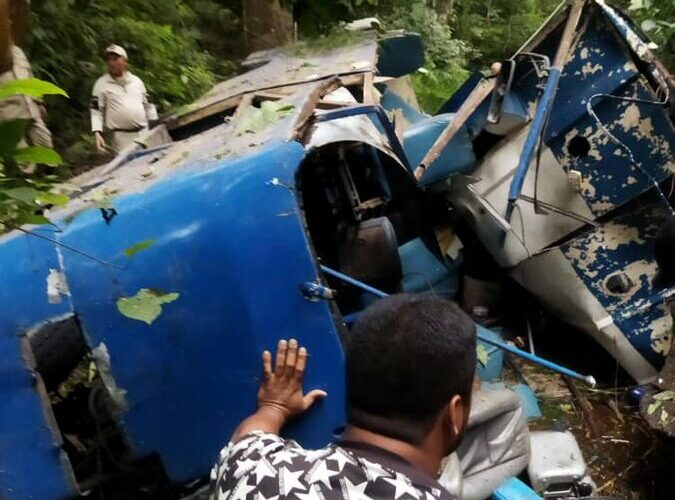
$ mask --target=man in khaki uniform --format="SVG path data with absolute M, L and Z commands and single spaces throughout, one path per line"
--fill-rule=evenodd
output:
M 141 79 L 127 70 L 128 58 L 125 49 L 118 45 L 111 45 L 105 49 L 106 62 L 108 69 L 108 74 L 101 76 L 96 82 L 93 88 L 90 106 L 92 131 L 95 136 L 96 146 L 99 151 L 104 151 L 108 148 L 103 135 L 104 130 L 112 133 L 114 151 L 118 152 L 134 142 L 140 132 L 147 129 L 149 121 L 158 119 L 154 106 L 149 102 L 145 85 Z
M 31 97 L 23 95 L 15 95 L 4 99 L 0 100 L 0 122 L 18 119 L 28 120 L 26 131 L 26 139 L 30 145 L 37 145 L 52 148 L 53 146 L 51 134 L 42 117 L 47 114 L 43 103 Z M 12 69 L 0 74 L 0 84 L 8 83 L 15 80 L 33 78 L 31 66 L 24 52 L 18 46 L 12 45 Z
M 27 20 L 29 12 L 29 2 L 25 0 L 0 0 L 0 85 L 8 83 L 15 80 L 33 78 L 31 66 L 26 56 L 16 43 L 21 43 L 25 33 Z M 43 120 L 46 110 L 42 102 L 30 97 L 22 95 L 14 95 L 0 101 L 0 121 L 6 121 L 19 119 L 27 121 L 26 134 L 25 139 L 32 145 L 52 147 L 52 137 Z

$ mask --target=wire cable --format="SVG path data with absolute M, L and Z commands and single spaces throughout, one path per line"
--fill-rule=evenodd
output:
M 631 164 L 639 170 L 652 184 L 661 199 L 672 215 L 675 215 L 675 210 L 656 179 L 641 165 L 637 163 L 631 149 L 607 129 L 595 112 L 593 108 L 593 101 L 598 98 L 604 97 L 620 101 L 662 106 L 668 103 L 670 91 L 666 90 L 663 101 L 657 101 L 628 97 L 615 96 L 610 94 L 599 93 L 591 96 L 586 103 L 587 112 L 593 118 L 597 125 L 609 138 L 613 142 L 621 148 L 626 153 Z

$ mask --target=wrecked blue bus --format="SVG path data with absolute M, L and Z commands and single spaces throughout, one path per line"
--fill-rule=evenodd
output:
M 639 384 L 652 381 L 670 349 L 673 322 L 666 305 L 675 287 L 661 278 L 653 250 L 655 235 L 673 213 L 668 191 L 674 172 L 671 79 L 653 54 L 653 46 L 621 11 L 598 0 L 562 4 L 528 42 L 492 76 L 475 75 L 432 117 L 419 111 L 408 75 L 423 65 L 423 46 L 418 34 L 359 31 L 351 44 L 318 52 L 294 47 L 253 54 L 245 62 L 250 70 L 215 87 L 193 104 L 177 110 L 110 162 L 71 181 L 78 188 L 68 207 L 50 212 L 54 225 L 24 228 L 0 236 L 0 385 L 3 403 L 0 421 L 0 498 L 72 498 L 100 489 L 112 498 L 130 498 L 129 491 L 152 491 L 156 498 L 174 498 L 202 484 L 223 441 L 255 405 L 260 352 L 281 337 L 295 337 L 312 352 L 306 386 L 326 389 L 330 396 L 287 432 L 307 446 L 319 446 L 339 434 L 344 422 L 341 336 L 348 334 L 348 322 L 374 298 L 322 272 L 324 265 L 387 292 L 429 292 L 455 298 L 459 286 L 455 263 L 461 246 L 454 223 L 471 233 L 493 261 L 554 314 L 595 338 Z

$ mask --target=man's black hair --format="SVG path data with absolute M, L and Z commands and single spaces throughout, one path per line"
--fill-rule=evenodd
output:
M 430 431 L 442 408 L 457 394 L 469 401 L 476 363 L 476 328 L 474 323 L 456 304 L 429 294 L 400 294 L 381 299 L 367 309 L 348 336 L 345 343 L 348 419 L 349 423 L 367 430 L 415 444 L 420 443 Z

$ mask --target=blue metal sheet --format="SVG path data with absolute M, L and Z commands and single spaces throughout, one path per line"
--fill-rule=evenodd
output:
M 524 483 L 517 478 L 510 478 L 496 489 L 492 494 L 492 500 L 541 500 L 541 497 Z
M 666 299 L 675 295 L 675 286 L 663 286 L 656 280 L 657 268 L 653 255 L 653 241 L 658 230 L 667 215 L 665 207 L 653 202 L 641 209 L 630 211 L 562 245 L 561 249 L 572 264 L 579 277 L 611 316 L 614 323 L 643 357 L 656 367 L 660 367 L 670 345 L 669 330 L 667 326 L 670 316 L 665 306 Z M 625 294 L 610 293 L 606 285 L 608 277 L 617 273 L 625 273 L 635 285 Z
M 53 246 L 35 238 L 15 233 L 0 239 L 3 250 L 3 258 L 0 262 L 0 275 L 2 279 L 0 290 L 0 393 L 2 397 L 2 409 L 0 413 L 0 498 L 13 499 L 51 499 L 62 498 L 75 492 L 69 480 L 69 471 L 62 466 L 61 451 L 45 419 L 43 404 L 36 388 L 36 383 L 22 355 L 21 335 L 39 320 L 62 315 L 69 312 L 71 306 L 66 299 L 59 304 L 50 304 L 47 299 L 47 278 L 50 268 L 59 269 L 58 258 Z
M 440 155 L 427 169 L 419 181 L 420 186 L 428 185 L 434 182 L 444 180 L 451 175 L 470 171 L 474 166 L 476 159 L 467 128 L 463 126 L 442 151 Z M 452 120 L 455 115 L 443 114 L 428 118 L 418 122 L 404 132 L 404 142 L 405 152 L 411 165 L 418 165 L 440 135 Z
M 298 166 L 305 154 L 301 143 L 275 140 L 239 159 L 192 163 L 168 173 L 141 192 L 121 194 L 112 201 L 117 213 L 107 225 L 96 209 L 79 213 L 72 222 L 59 221 L 64 231 L 51 236 L 114 265 L 106 265 L 33 237 L 10 235 L 1 240 L 3 285 L 0 292 L 0 385 L 5 403 L 0 421 L 0 490 L 5 498 L 59 498 L 73 492 L 67 480 L 69 469 L 46 424 L 42 403 L 21 354 L 19 335 L 38 323 L 71 311 L 69 300 L 57 305 L 48 304 L 46 278 L 50 268 L 60 269 L 59 251 L 72 296 L 72 310 L 78 315 L 91 348 L 104 344 L 110 356 L 111 372 L 117 386 L 125 392 L 126 409 L 120 421 L 138 457 L 157 451 L 171 479 L 181 483 L 207 474 L 219 450 L 241 420 L 255 409 L 262 350 L 274 348 L 278 339 L 295 337 L 311 352 L 305 387 L 326 389 L 330 396 L 286 431 L 307 446 L 320 447 L 334 437 L 334 430 L 344 424 L 343 355 L 330 309 L 325 301 L 311 302 L 302 296 L 301 285 L 319 279 L 293 186 Z M 141 288 L 156 288 L 181 294 L 179 300 L 165 306 L 162 314 L 151 326 L 122 316 L 116 308 L 117 298 L 134 295 Z M 156 244 L 130 258 L 123 255 L 124 248 L 151 238 Z
M 296 337 L 312 354 L 305 386 L 326 388 L 330 396 L 289 432 L 307 446 L 321 446 L 332 438 L 334 429 L 344 424 L 342 352 L 330 312 L 325 302 L 311 302 L 301 296 L 301 284 L 319 279 L 303 226 L 293 186 L 295 173 L 305 151 L 296 142 L 272 144 L 249 158 L 219 163 L 204 171 L 197 163 L 140 194 L 121 196 L 113 201 L 118 215 L 107 226 L 98 213 L 88 211 L 71 224 L 61 237 L 62 241 L 124 267 L 120 269 L 107 267 L 74 254 L 64 254 L 75 309 L 93 346 L 105 342 L 111 359 L 112 372 L 119 387 L 127 391 L 128 410 L 123 416 L 123 424 L 139 456 L 158 451 L 171 479 L 184 481 L 207 474 L 216 454 L 236 425 L 255 408 L 261 350 L 273 347 L 279 338 Z M 164 306 L 164 313 L 150 326 L 121 316 L 114 303 L 119 297 L 134 295 L 139 288 L 157 288 L 181 294 L 177 301 Z M 129 260 L 123 254 L 124 248 L 151 238 L 157 243 Z
M 592 94 L 603 93 L 611 94 L 616 90 L 633 79 L 639 74 L 624 43 L 616 34 L 602 14 L 598 13 L 585 19 L 586 29 L 566 62 L 548 126 L 546 140 L 563 133 L 575 122 L 586 115 L 586 102 Z
M 547 144 L 553 138 L 565 133 L 573 124 L 587 115 L 586 102 L 593 95 L 599 93 L 611 94 L 639 75 L 624 41 L 618 37 L 613 27 L 593 5 L 594 12 L 585 18 L 579 41 L 573 46 L 572 53 L 565 63 L 544 137 Z M 536 100 L 538 79 L 531 65 L 525 60 L 520 60 L 512 89 L 523 101 L 532 105 Z M 562 25 L 531 51 L 554 58 L 562 30 Z
M 391 113 L 397 109 L 401 110 L 406 121 L 410 124 L 414 124 L 427 118 L 429 116 L 419 111 L 409 104 L 400 96 L 389 88 L 384 86 L 384 91 L 382 94 L 379 105 Z
M 550 142 L 551 150 L 564 168 L 579 170 L 583 176 L 582 193 L 594 215 L 600 216 L 654 187 L 649 178 L 639 169 L 632 165 L 626 153 L 601 130 L 590 116 L 585 115 L 564 135 L 560 135 Z M 659 182 L 669 177 L 675 168 L 671 147 L 675 142 L 675 131 L 663 108 L 657 105 L 605 99 L 595 106 L 596 113 L 607 129 L 629 148 L 640 165 Z M 642 77 L 641 77 L 615 93 L 620 96 L 650 100 L 655 97 Z M 589 141 L 590 149 L 588 154 L 577 158 L 569 153 L 568 146 L 571 139 L 576 136 L 583 137 Z
M 608 20 L 606 12 L 592 4 L 592 13 L 584 20 L 581 35 L 563 69 L 555 99 L 545 133 L 545 140 L 563 168 L 579 170 L 583 177 L 582 192 L 595 216 L 601 216 L 641 194 L 652 187 L 651 180 L 631 164 L 627 156 L 597 125 L 586 109 L 587 102 L 596 94 L 606 94 L 652 101 L 658 100 L 633 62 L 631 49 Z M 593 99 L 593 106 L 602 123 L 620 140 L 632 150 L 637 162 L 660 182 L 673 173 L 671 144 L 675 143 L 675 130 L 662 106 L 622 101 L 604 97 Z M 536 99 L 536 76 L 526 62 L 520 62 L 512 91 L 532 106 Z M 561 26 L 533 50 L 553 58 L 562 27 Z M 580 157 L 573 156 L 568 149 L 570 140 L 576 136 L 584 137 L 591 144 L 589 153 Z

